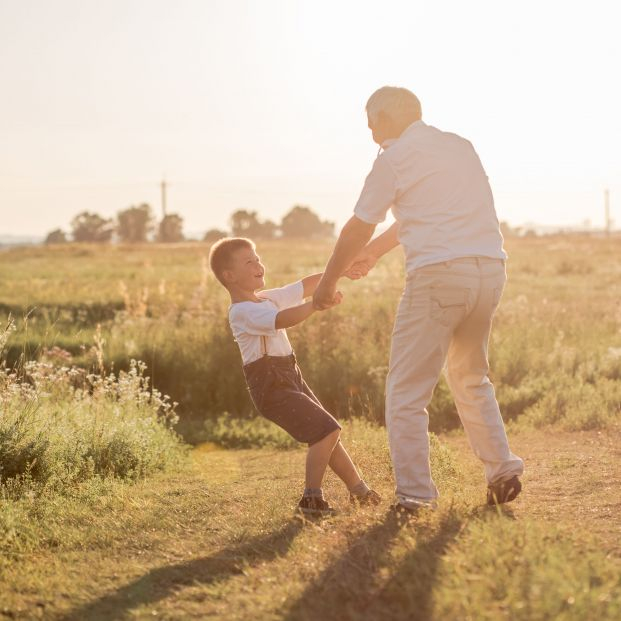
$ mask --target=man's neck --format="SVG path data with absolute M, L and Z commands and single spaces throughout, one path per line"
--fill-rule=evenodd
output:
M 400 138 L 411 126 L 423 119 L 416 119 L 412 120 L 405 121 L 398 126 L 398 127 L 393 130 L 391 137 L 387 138 L 387 140 L 396 140 Z
M 412 126 L 421 121 L 421 119 L 417 119 L 417 120 L 410 123 L 404 127 L 400 128 L 396 134 L 393 137 L 387 138 L 382 142 L 380 146 L 380 150 L 385 149 L 392 145 L 404 135 L 408 129 L 410 129 Z

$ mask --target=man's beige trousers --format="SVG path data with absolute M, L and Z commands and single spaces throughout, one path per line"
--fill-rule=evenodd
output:
M 488 342 L 494 313 L 499 303 L 506 280 L 505 266 L 503 260 L 473 257 L 454 260 L 418 268 L 408 276 L 395 321 L 387 382 L 386 420 L 396 481 L 396 495 L 401 500 L 432 501 L 439 495 L 430 472 L 427 406 L 431 399 L 434 388 L 446 363 L 446 376 L 461 420 L 473 451 L 483 462 L 488 483 L 493 483 L 523 473 L 523 461 L 511 452 L 493 386 L 488 377 Z

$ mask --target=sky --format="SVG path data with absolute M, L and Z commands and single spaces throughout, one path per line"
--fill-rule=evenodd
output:
M 166 177 L 168 210 L 182 215 L 187 232 L 226 227 L 231 212 L 244 207 L 277 222 L 295 204 L 307 205 L 339 226 L 348 219 L 378 150 L 366 125 L 365 104 L 372 91 L 386 84 L 408 87 L 422 100 L 424 122 L 467 137 L 478 151 L 492 184 L 499 218 L 516 225 L 528 222 L 564 225 L 590 220 L 595 227 L 603 224 L 605 187 L 610 189 L 611 214 L 621 228 L 621 10 L 615 0 L 582 2 L 545 0 L 394 1 L 198 0 L 0 0 L 0 234 L 42 235 L 58 227 L 68 230 L 72 217 L 85 209 L 111 218 L 120 210 L 146 201 L 160 214 L 160 180 Z

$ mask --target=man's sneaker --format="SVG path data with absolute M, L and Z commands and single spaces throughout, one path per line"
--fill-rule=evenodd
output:
M 424 510 L 429 510 L 434 511 L 437 507 L 436 501 L 427 501 L 403 497 L 399 496 L 396 502 L 392 505 L 392 509 L 399 515 L 415 515 Z
M 329 516 L 334 515 L 338 512 L 329 505 L 327 501 L 322 498 L 318 497 L 303 496 L 298 504 L 297 510 L 304 515 L 309 516 Z
M 514 476 L 509 479 L 504 481 L 501 481 L 488 485 L 487 494 L 487 504 L 490 505 L 502 504 L 513 501 L 519 494 L 521 492 L 522 486 L 518 476 Z
M 375 506 L 381 504 L 381 496 L 374 490 L 370 489 L 362 496 L 350 493 L 350 503 L 355 505 L 364 506 Z

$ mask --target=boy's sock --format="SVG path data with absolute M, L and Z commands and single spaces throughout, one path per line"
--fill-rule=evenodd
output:
M 303 496 L 305 497 L 324 498 L 322 488 L 305 488 L 304 491 Z
M 364 480 L 361 479 L 358 483 L 349 490 L 352 495 L 363 497 L 371 490 L 370 489 Z

